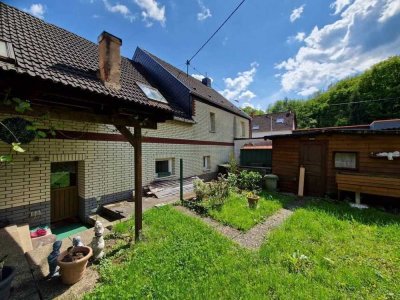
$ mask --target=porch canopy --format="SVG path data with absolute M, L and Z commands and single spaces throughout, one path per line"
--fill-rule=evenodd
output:
M 167 95 L 161 102 L 147 97 L 139 85 L 152 86 L 149 77 L 143 72 L 141 67 L 131 60 L 120 56 L 119 49 L 123 41 L 105 32 L 100 36 L 105 42 L 103 47 L 109 47 L 102 53 L 99 45 L 39 19 L 3 3 L 0 3 L 0 43 L 6 51 L 0 51 L 0 113 L 16 114 L 14 107 L 5 105 L 3 99 L 16 97 L 30 102 L 31 109 L 24 114 L 35 117 L 46 116 L 51 119 L 71 120 L 77 122 L 88 122 L 114 125 L 134 148 L 135 176 L 135 235 L 138 239 L 142 224 L 142 128 L 157 129 L 157 123 L 164 122 L 177 116 L 182 116 L 183 112 L 179 108 L 170 106 Z M 104 66 L 109 69 L 104 80 Z M 127 128 L 134 127 L 134 134 Z M 113 81 L 113 86 L 108 84 L 107 80 Z

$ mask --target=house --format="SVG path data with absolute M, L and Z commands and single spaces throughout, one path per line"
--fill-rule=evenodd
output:
M 257 116 L 252 117 L 252 137 L 255 138 L 263 137 L 269 135 L 274 135 L 289 134 L 296 129 L 296 118 L 294 112 L 281 112 L 277 113 L 273 113 Z
M 46 130 L 51 128 L 55 135 L 49 134 L 44 138 L 38 138 L 22 146 L 27 152 L 14 155 L 13 163 L 0 167 L 0 220 L 7 220 L 11 223 L 47 224 L 68 218 L 80 218 L 83 222 L 99 206 L 116 201 L 130 199 L 134 190 L 137 211 L 141 212 L 142 187 L 154 181 L 178 178 L 179 160 L 183 158 L 183 176 L 188 177 L 196 175 L 205 178 L 213 178 L 216 174 L 218 164 L 228 161 L 235 137 L 248 137 L 250 130 L 250 117 L 232 104 L 212 88 L 209 79 L 199 81 L 141 48 L 137 48 L 132 59 L 120 56 L 122 40 L 106 32 L 100 34 L 98 43 L 94 43 L 56 26 L 43 21 L 4 3 L 0 3 L 0 99 L 16 97 L 29 100 L 32 109 L 21 116 L 13 108 L 2 103 L 0 107 L 0 122 L 16 124 L 20 121 L 35 121 L 37 127 Z M 11 145 L 0 141 L 0 154 L 8 153 Z M 26 132 L 25 125 L 17 134 Z
M 400 120 L 387 120 L 385 121 L 376 121 L 368 125 L 349 126 L 296 130 L 288 135 L 267 136 L 266 138 L 273 140 L 272 173 L 279 176 L 279 187 L 281 191 L 297 193 L 299 184 L 299 171 L 301 165 L 305 168 L 305 178 L 304 187 L 305 195 L 316 196 L 337 195 L 339 191 L 348 191 L 356 193 L 356 201 L 360 200 L 360 193 L 400 198 Z

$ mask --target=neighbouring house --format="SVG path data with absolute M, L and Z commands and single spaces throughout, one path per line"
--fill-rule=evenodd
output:
M 257 116 L 252 117 L 252 137 L 257 138 L 272 135 L 276 135 L 289 134 L 296 129 L 296 115 L 292 112 L 281 112 L 277 113 L 273 113 Z
M 250 137 L 250 117 L 213 89 L 209 79 L 197 80 L 143 49 L 137 48 L 132 59 L 120 56 L 121 39 L 103 31 L 96 44 L 63 29 L 43 21 L 4 3 L 0 3 L 0 99 L 16 97 L 29 100 L 32 110 L 21 116 L 11 107 L 0 102 L 0 122 L 35 121 L 38 127 L 44 129 L 54 128 L 55 135 L 47 134 L 46 138 L 38 138 L 23 146 L 26 152 L 14 155 L 12 164 L 0 167 L 0 220 L 7 220 L 11 223 L 47 224 L 64 219 L 79 217 L 83 222 L 100 205 L 131 198 L 134 189 L 136 198 L 141 197 L 141 187 L 154 181 L 178 178 L 179 160 L 183 159 L 183 177 L 198 176 L 209 179 L 216 175 L 217 165 L 227 161 L 233 149 L 235 137 Z M 0 153 L 8 153 L 11 145 L 0 141 Z
M 273 140 L 272 173 L 279 176 L 279 187 L 281 191 L 297 193 L 299 182 L 299 172 L 300 166 L 304 166 L 305 170 L 304 193 L 311 196 L 337 195 L 339 191 L 345 191 L 356 192 L 356 202 L 360 202 L 360 193 L 400 198 L 400 120 L 373 121 L 370 125 L 349 126 L 296 130 L 291 134 L 287 135 L 267 136 L 266 138 Z

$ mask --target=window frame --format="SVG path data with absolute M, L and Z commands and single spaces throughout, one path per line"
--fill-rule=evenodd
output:
M 359 170 L 359 152 L 355 151 L 334 151 L 333 154 L 333 165 L 334 169 L 338 170 L 357 171 Z M 336 154 L 354 154 L 355 156 L 355 166 L 354 168 L 346 167 L 337 167 L 336 164 Z
M 214 112 L 210 112 L 209 115 L 209 119 L 210 133 L 216 133 L 216 113 Z
M 144 83 L 137 81 L 137 84 L 141 90 L 145 95 L 148 99 L 162 103 L 168 103 L 168 102 L 158 89 Z M 146 89 L 150 90 L 150 91 L 154 92 L 158 95 L 160 99 L 154 97 L 150 97 L 146 91 Z
M 174 169 L 173 165 L 174 161 L 174 158 L 161 158 L 159 159 L 155 159 L 155 178 L 158 179 L 168 178 L 175 175 L 174 173 Z M 157 172 L 157 162 L 161 162 L 162 161 L 168 161 L 168 173 L 170 173 L 171 174 L 165 176 L 161 176 L 157 175 L 161 172 Z
M 211 169 L 211 156 L 209 155 L 204 155 L 203 158 L 203 171 L 210 171 Z
M 246 136 L 246 126 L 244 121 L 242 121 L 240 122 L 241 132 L 241 138 L 245 138 Z

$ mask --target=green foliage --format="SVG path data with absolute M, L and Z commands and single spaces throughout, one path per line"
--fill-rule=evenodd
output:
M 266 114 L 265 113 L 263 110 L 253 108 L 249 106 L 247 106 L 241 109 L 248 114 L 248 115 L 253 117 L 254 116 Z
M 12 143 L 12 150 L 16 152 L 21 153 L 25 152 L 25 151 L 21 146 L 20 147 L 21 143 Z
M 242 190 L 251 191 L 255 191 L 253 192 L 260 190 L 261 184 L 262 175 L 260 173 L 252 171 L 251 171 L 244 170 L 239 173 L 237 181 L 238 188 Z
M 316 93 L 312 98 L 305 100 L 287 99 L 278 101 L 268 107 L 268 112 L 294 111 L 296 114 L 298 128 L 306 128 L 336 126 L 363 124 L 368 124 L 377 119 L 383 119 L 398 118 L 400 110 L 400 56 L 394 56 L 373 66 L 372 68 L 357 76 L 345 79 L 329 87 L 328 91 Z
M 247 231 L 253 227 L 278 211 L 286 204 L 294 200 L 294 197 L 281 195 L 282 194 L 262 192 L 259 200 L 257 209 L 253 209 L 249 208 L 248 202 L 245 194 L 235 193 L 232 192 L 224 204 L 221 209 L 212 209 L 207 212 L 214 219 L 222 223 L 243 231 Z
M 307 273 L 312 266 L 312 263 L 310 259 L 305 255 L 304 254 L 300 254 L 298 250 L 291 255 L 288 256 L 285 262 L 287 266 L 290 273 Z
M 193 184 L 194 184 L 194 189 L 196 196 L 196 200 L 202 204 L 205 208 L 209 209 L 219 207 L 221 207 L 224 203 L 229 194 L 229 182 L 224 176 L 220 176 L 218 179 L 210 182 L 205 182 L 200 179 L 196 179 Z
M 84 295 L 84 299 L 342 299 L 398 299 L 400 294 L 400 220 L 398 216 L 382 213 L 372 209 L 362 210 L 353 209 L 345 204 L 333 204 L 320 199 L 298 210 L 278 228 L 271 232 L 259 251 L 248 251 L 223 236 L 202 221 L 185 215 L 168 206 L 145 212 L 143 231 L 145 241 L 121 249 L 117 259 L 110 260 L 109 256 L 100 264 L 100 280 L 92 292 Z M 297 252 L 294 268 L 288 267 L 288 258 Z M 300 259 L 301 255 L 305 256 L 309 259 Z
M 236 159 L 233 150 L 230 154 L 229 161 L 229 172 L 234 173 L 234 174 L 238 173 L 239 169 L 239 164 Z

